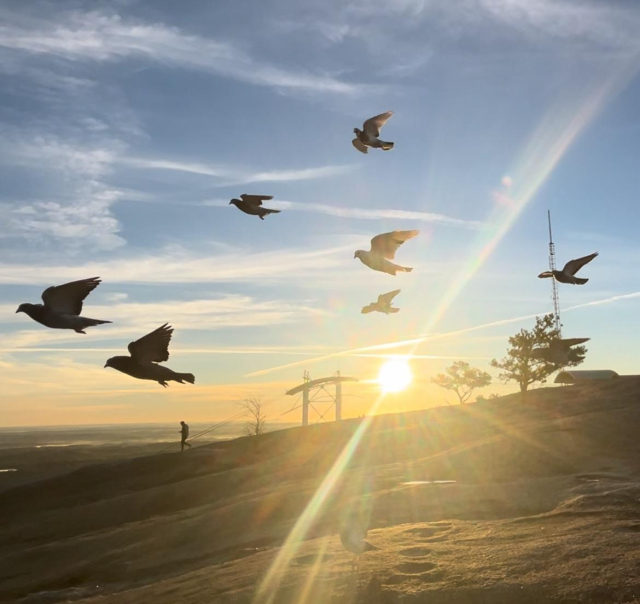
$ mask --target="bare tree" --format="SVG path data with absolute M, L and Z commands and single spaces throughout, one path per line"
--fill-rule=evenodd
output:
M 260 397 L 252 395 L 242 400 L 237 404 L 245 411 L 244 415 L 249 418 L 245 425 L 245 434 L 249 436 L 256 436 L 264 433 L 267 420 L 266 416 L 263 413 L 263 407 L 264 405 Z

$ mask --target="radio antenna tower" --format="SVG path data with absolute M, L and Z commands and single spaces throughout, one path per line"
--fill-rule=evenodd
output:
M 554 311 L 554 321 L 555 327 L 558 331 L 561 338 L 561 333 L 560 310 L 558 289 L 556 279 L 552 278 L 551 280 L 552 284 L 552 296 Z M 553 241 L 550 210 L 548 210 L 549 247 L 549 269 L 552 271 L 556 270 L 555 255 L 555 245 Z

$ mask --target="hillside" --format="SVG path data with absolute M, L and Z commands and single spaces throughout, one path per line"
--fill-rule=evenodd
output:
M 640 378 L 627 378 L 607 383 L 535 390 L 524 405 L 517 395 L 466 406 L 448 407 L 292 429 L 209 445 L 188 451 L 87 466 L 62 476 L 9 489 L 0 498 L 0 602 L 79 602 L 83 604 L 326 603 L 364 603 L 421 602 L 439 604 L 581 602 L 622 603 L 640 600 Z M 336 530 L 355 516 L 369 520 L 369 540 L 381 550 L 367 554 L 352 569 L 352 555 L 342 549 Z M 308 510 L 309 525 L 292 533 L 301 537 L 282 546 L 325 477 L 360 427 L 363 435 L 334 484 L 325 484 Z

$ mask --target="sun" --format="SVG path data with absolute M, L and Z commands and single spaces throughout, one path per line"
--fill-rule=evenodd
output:
M 377 380 L 384 392 L 388 393 L 399 392 L 407 388 L 413 378 L 410 366 L 406 360 L 402 359 L 390 359 L 381 368 Z

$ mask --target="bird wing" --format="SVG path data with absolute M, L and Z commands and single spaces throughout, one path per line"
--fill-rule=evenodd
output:
M 573 338 L 569 339 L 561 339 L 560 341 L 562 345 L 562 347 L 568 349 L 573 346 L 584 343 L 590 340 L 590 338 Z
M 46 289 L 42 294 L 42 299 L 45 306 L 56 312 L 65 314 L 78 315 L 81 313 L 84 299 L 101 283 L 100 277 L 96 277 L 67 283 L 59 286 L 53 286 Z
M 387 259 L 394 259 L 397 249 L 406 241 L 418 235 L 420 231 L 416 230 L 412 230 L 410 231 L 395 231 L 378 235 L 371 240 L 371 252 L 381 255 Z
M 378 296 L 378 303 L 383 304 L 390 304 L 395 297 L 399 294 L 401 290 L 397 288 L 397 290 L 392 291 L 385 294 L 382 294 Z
M 352 142 L 353 146 L 358 150 L 363 153 L 366 154 L 368 153 L 368 149 L 357 137 L 352 140 Z
M 243 194 L 239 197 L 245 202 L 254 205 L 261 206 L 263 201 L 269 200 L 273 199 L 273 196 L 257 195 L 253 195 Z
M 587 256 L 576 259 L 571 260 L 567 262 L 563 269 L 563 272 L 569 275 L 574 275 L 585 265 L 591 261 L 597 256 L 598 256 L 598 252 L 596 252 Z
M 374 137 L 378 137 L 382 128 L 385 124 L 388 119 L 393 115 L 393 111 L 389 111 L 387 112 L 368 119 L 364 122 L 363 127 L 363 131 L 368 135 Z
M 140 363 L 161 362 L 168 360 L 169 356 L 168 348 L 172 335 L 174 329 L 167 324 L 164 325 L 128 345 L 128 349 L 131 356 Z

